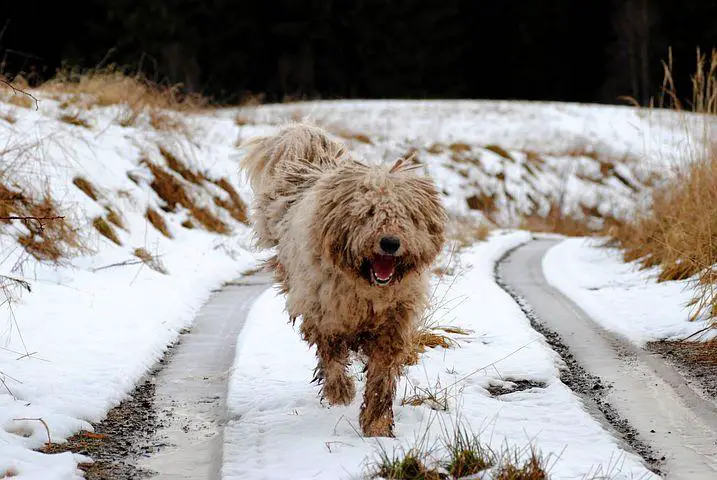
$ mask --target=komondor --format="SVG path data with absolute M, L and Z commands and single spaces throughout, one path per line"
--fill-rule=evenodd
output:
M 358 161 L 342 144 L 320 128 L 300 123 L 286 126 L 276 135 L 251 141 L 242 165 L 255 193 L 253 221 L 259 247 L 276 249 L 277 254 L 270 262 L 277 281 L 287 297 L 287 307 L 291 320 L 301 317 L 301 333 L 304 340 L 316 346 L 318 360 L 314 378 L 321 386 L 321 397 L 333 405 L 348 405 L 355 395 L 354 381 L 347 371 L 350 352 L 360 352 L 366 359 L 366 385 L 359 421 L 366 436 L 393 436 L 393 403 L 398 375 L 413 349 L 412 342 L 418 321 L 427 305 L 429 267 L 443 247 L 446 213 L 433 182 L 416 174 L 414 166 L 400 159 L 394 164 L 369 166 Z

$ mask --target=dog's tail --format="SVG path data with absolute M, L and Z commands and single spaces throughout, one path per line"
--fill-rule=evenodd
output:
M 241 164 L 255 193 L 259 194 L 269 189 L 276 191 L 277 187 L 276 181 L 290 183 L 308 181 L 325 167 L 335 165 L 340 158 L 348 153 L 343 144 L 333 139 L 321 128 L 303 123 L 294 123 L 282 128 L 276 135 L 251 140 L 243 145 L 248 151 Z M 300 189 L 300 185 L 293 186 Z

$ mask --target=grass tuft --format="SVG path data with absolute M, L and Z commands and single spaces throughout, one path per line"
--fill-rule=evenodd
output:
M 82 177 L 78 177 L 73 178 L 72 183 L 90 198 L 95 201 L 99 200 L 98 199 L 98 195 L 97 191 L 90 181 Z
M 684 161 L 674 167 L 671 177 L 663 184 L 653 188 L 649 206 L 640 210 L 630 219 L 609 229 L 613 244 L 623 249 L 625 261 L 638 261 L 643 268 L 657 267 L 659 272 L 657 278 L 659 282 L 691 279 L 695 291 L 690 304 L 690 319 L 711 319 L 717 328 L 717 243 L 715 235 L 717 231 L 717 151 L 709 133 L 709 126 L 717 114 L 717 50 L 713 50 L 709 58 L 697 51 L 697 70 L 692 79 L 693 96 L 691 104 L 694 111 L 706 115 L 699 117 L 704 123 L 695 127 L 686 127 L 686 134 L 695 136 L 695 141 L 683 151 Z M 669 63 L 665 65 L 665 89 L 662 104 L 666 99 L 671 107 L 679 111 L 683 108 L 675 90 Z
M 202 185 L 204 181 L 204 176 L 193 171 L 188 167 L 175 155 L 167 149 L 160 146 L 159 149 L 160 153 L 166 161 L 168 167 L 180 175 L 186 180 L 197 185 Z
M 78 113 L 67 113 L 62 115 L 58 118 L 62 121 L 69 124 L 89 129 L 91 128 L 91 124 Z
M 121 241 L 112 227 L 104 218 L 100 217 L 96 217 L 92 223 L 95 229 L 102 235 L 107 238 L 114 243 L 120 246 L 122 245 Z
M 445 447 L 448 453 L 449 457 L 445 464 L 445 468 L 451 476 L 458 478 L 477 474 L 493 466 L 496 461 L 494 453 L 488 448 L 482 445 L 477 435 L 472 434 L 465 428 L 458 425 L 450 438 L 444 438 Z
M 121 215 L 115 210 L 111 206 L 106 206 L 105 209 L 107 212 L 107 220 L 111 223 L 120 228 L 124 230 L 128 230 L 126 226 Z
M 372 473 L 370 478 L 380 478 L 388 480 L 440 480 L 445 477 L 440 474 L 437 470 L 429 468 L 425 465 L 425 456 L 415 449 L 404 452 L 388 454 L 385 449 L 381 449 L 378 460 Z
M 147 220 L 151 223 L 154 228 L 156 229 L 166 237 L 171 239 L 173 237 L 169 230 L 163 217 L 155 210 L 150 207 L 147 209 L 146 216 Z
M 64 259 L 88 251 L 77 230 L 62 213 L 48 191 L 39 200 L 19 190 L 7 187 L 0 181 L 0 224 L 10 225 L 17 224 L 22 225 L 22 231 L 17 238 L 18 243 L 31 255 L 38 260 L 59 263 Z M 18 219 L 9 219 L 16 216 Z
M 139 259 L 146 265 L 153 270 L 166 275 L 168 272 L 166 268 L 162 263 L 159 258 L 155 256 L 150 253 L 144 248 L 135 248 L 133 255 Z
M 493 476 L 494 480 L 547 480 L 548 476 L 546 469 L 545 461 L 531 448 L 531 453 L 528 459 L 523 462 L 519 459 L 517 453 L 513 455 L 505 455 Z

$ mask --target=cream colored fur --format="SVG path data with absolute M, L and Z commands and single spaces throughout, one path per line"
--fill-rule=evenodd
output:
M 291 124 L 273 136 L 251 141 L 242 165 L 255 193 L 252 217 L 258 245 L 265 248 L 276 247 L 277 255 L 270 263 L 281 289 L 287 296 L 287 309 L 292 320 L 300 317 L 302 337 L 317 349 L 316 379 L 322 383 L 322 397 L 332 404 L 349 404 L 355 394 L 353 379 L 346 372 L 350 351 L 362 352 L 367 358 L 366 389 L 359 419 L 365 435 L 392 436 L 393 418 L 392 406 L 397 378 L 411 350 L 414 330 L 427 302 L 428 269 L 443 246 L 446 214 L 434 184 L 403 164 L 369 166 L 358 161 L 345 146 L 320 128 L 304 124 Z M 379 286 L 372 275 L 376 257 L 385 253 L 380 245 L 381 239 L 389 235 L 400 240 L 400 247 L 393 255 L 394 275 L 387 286 Z

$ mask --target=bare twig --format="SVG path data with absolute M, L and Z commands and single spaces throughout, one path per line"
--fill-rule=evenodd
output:
M 22 94 L 27 96 L 32 99 L 35 103 L 35 110 L 39 110 L 39 102 L 37 98 L 31 94 L 21 89 L 19 89 L 11 84 L 11 83 L 4 80 L 0 79 L 0 83 L 4 84 L 12 89 L 14 94 Z
M 124 261 L 111 264 L 99 267 L 92 269 L 93 273 L 106 269 L 115 267 L 128 266 L 136 265 L 146 263 L 142 260 L 135 260 L 129 259 Z
M 12 420 L 17 421 L 38 421 L 42 423 L 45 428 L 47 435 L 48 439 L 48 443 L 52 444 L 49 427 L 45 420 L 41 418 L 15 418 Z

